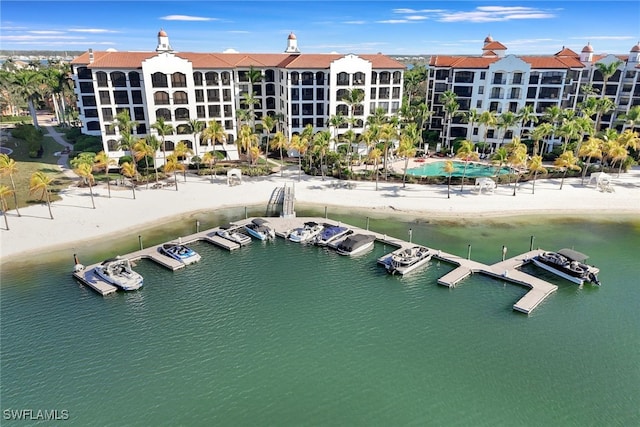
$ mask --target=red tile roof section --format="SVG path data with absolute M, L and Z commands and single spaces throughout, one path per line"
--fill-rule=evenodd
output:
M 497 41 L 492 41 L 483 46 L 483 50 L 507 50 L 507 47 L 501 43 Z

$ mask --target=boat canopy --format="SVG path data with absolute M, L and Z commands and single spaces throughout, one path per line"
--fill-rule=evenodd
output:
M 260 218 L 256 218 L 252 220 L 252 224 L 253 223 L 260 226 L 268 223 L 268 221 L 264 219 Z
M 558 251 L 559 254 L 565 257 L 575 261 L 582 262 L 589 258 L 587 255 L 571 249 L 570 249 L 565 248 Z
M 225 223 L 227 224 L 220 225 L 219 228 L 224 230 L 228 230 L 232 228 L 237 228 L 237 225 L 235 225 L 231 223 Z

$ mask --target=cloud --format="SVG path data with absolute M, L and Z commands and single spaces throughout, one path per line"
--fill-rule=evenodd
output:
M 222 53 L 239 53 L 238 51 L 232 48 L 227 48 L 229 49 L 225 49 Z
M 512 7 L 500 6 L 481 6 L 472 11 L 462 11 L 444 12 L 439 14 L 438 22 L 470 22 L 479 23 L 531 19 L 546 19 L 555 18 L 556 15 L 551 12 L 535 8 L 516 6 Z
M 583 40 L 626 40 L 635 39 L 635 37 L 633 36 L 583 36 L 579 37 L 570 37 L 570 39 Z
M 158 18 L 162 20 L 173 21 L 214 21 L 219 20 L 216 18 L 204 17 L 184 15 L 168 15 L 166 16 Z
M 27 32 L 33 34 L 49 35 L 64 34 L 64 32 L 63 31 L 43 30 L 33 30 Z
M 405 8 L 396 8 L 398 9 L 393 9 L 393 13 L 402 14 L 413 14 L 434 13 L 441 13 L 446 11 L 442 9 L 420 9 L 420 10 Z
M 366 21 L 359 20 L 356 20 L 352 21 L 343 21 L 343 24 L 356 25 L 361 25 L 366 24 Z
M 250 34 L 250 32 L 245 30 L 228 30 L 227 33 L 236 34 Z
M 415 23 L 415 21 L 410 21 L 407 19 L 391 19 L 389 20 L 384 20 L 376 21 L 376 23 L 383 24 L 400 24 L 411 23 Z
M 104 29 L 94 28 L 89 28 L 85 29 L 72 29 L 66 30 L 70 32 L 89 33 L 93 34 L 110 33 L 115 33 L 116 31 Z
M 412 21 L 417 21 L 429 19 L 427 17 L 419 15 L 410 15 L 405 17 L 405 19 Z
M 18 42 L 29 41 L 39 41 L 46 40 L 44 41 L 57 40 L 80 40 L 84 39 L 76 36 L 57 36 L 53 37 L 50 35 L 1 35 L 0 40 L 7 41 L 14 41 Z

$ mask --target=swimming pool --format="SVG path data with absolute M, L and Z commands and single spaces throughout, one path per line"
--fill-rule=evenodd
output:
M 428 176 L 449 176 L 449 174 L 444 171 L 445 161 L 439 161 L 435 162 L 425 163 L 422 166 L 408 169 L 407 174 L 409 175 L 427 177 Z M 496 167 L 492 165 L 470 162 L 467 167 L 465 177 L 490 177 L 496 175 Z M 465 162 L 453 161 L 454 170 L 452 174 L 453 177 L 462 177 L 465 169 Z M 507 174 L 511 171 L 506 167 L 501 167 L 499 174 Z

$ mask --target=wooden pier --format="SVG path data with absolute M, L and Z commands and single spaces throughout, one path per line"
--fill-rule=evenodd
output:
M 530 288 L 529 292 L 513 305 L 513 309 L 528 314 L 541 304 L 549 295 L 557 290 L 557 286 L 520 271 L 519 268 L 543 251 L 539 249 L 530 251 L 491 265 L 488 265 L 432 248 L 426 248 L 433 252 L 433 258 L 458 266 L 437 280 L 438 284 L 452 288 L 472 274 L 479 273 Z M 320 217 L 297 218 L 293 216 L 265 217 L 274 229 L 277 236 L 285 239 L 293 229 L 303 226 L 305 222 L 313 221 L 321 224 L 342 225 L 348 227 L 356 234 L 373 234 L 378 242 L 397 248 L 392 252 L 381 257 L 376 261 L 383 265 L 393 253 L 415 246 L 417 244 L 383 234 Z M 242 247 L 238 243 L 225 239 L 216 233 L 221 228 L 218 227 L 199 232 L 171 241 L 171 243 L 181 243 L 186 245 L 198 241 L 205 241 L 225 249 L 232 251 Z M 130 260 L 149 259 L 167 268 L 175 271 L 184 267 L 183 263 L 161 254 L 158 250 L 160 244 L 124 255 L 123 257 Z M 84 270 L 73 272 L 76 278 L 102 295 L 107 295 L 117 291 L 116 287 L 104 281 L 92 271 L 99 263 L 87 266 Z M 247 218 L 232 223 L 240 229 L 254 218 Z M 330 247 L 335 248 L 340 241 L 331 243 Z

